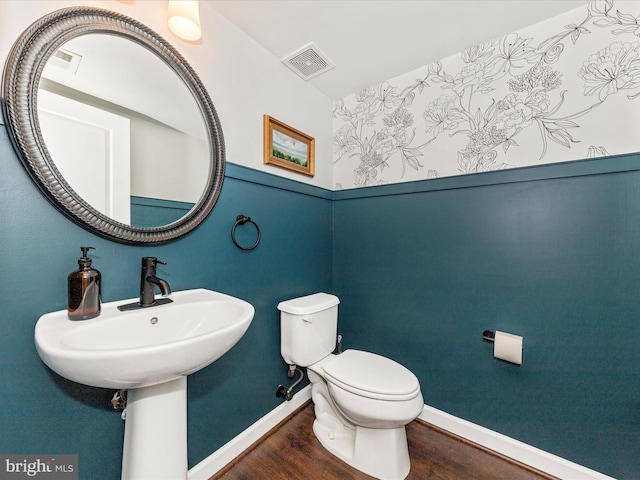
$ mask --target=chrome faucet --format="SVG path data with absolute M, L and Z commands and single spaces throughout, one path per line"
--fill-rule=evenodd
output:
M 148 307 L 160 305 L 173 302 L 170 298 L 162 298 L 156 300 L 155 295 L 156 286 L 160 288 L 161 294 L 166 297 L 172 293 L 171 288 L 167 281 L 156 276 L 156 268 L 157 264 L 167 265 L 166 263 L 158 260 L 156 257 L 142 257 L 142 263 L 139 302 L 132 303 L 118 306 L 117 308 L 122 311 L 133 310 Z
M 139 303 L 141 307 L 145 307 L 158 304 L 155 299 L 155 287 L 158 286 L 160 288 L 161 294 L 165 297 L 171 294 L 171 289 L 168 283 L 164 280 L 156 276 L 156 268 L 157 264 L 166 265 L 166 262 L 158 261 L 156 257 L 143 257 L 142 260 L 141 281 L 140 288 L 140 299 Z M 162 303 L 168 303 L 166 300 L 172 301 L 166 298 Z

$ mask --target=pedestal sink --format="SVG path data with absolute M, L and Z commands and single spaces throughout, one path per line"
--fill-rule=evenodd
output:
M 178 480 L 187 478 L 186 379 L 188 375 L 209 365 L 232 348 L 247 330 L 254 316 L 254 309 L 251 304 L 231 296 L 204 289 L 174 292 L 171 297 L 172 303 L 124 312 L 118 310 L 116 306 L 129 303 L 136 299 L 103 304 L 101 316 L 90 320 L 72 321 L 68 319 L 66 310 L 46 314 L 39 319 L 35 328 L 35 343 L 42 361 L 59 375 L 76 382 L 92 386 L 128 390 L 122 472 L 122 480 Z

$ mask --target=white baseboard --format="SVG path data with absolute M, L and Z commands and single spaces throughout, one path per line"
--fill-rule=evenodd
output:
M 423 412 L 419 418 L 444 430 L 524 464 L 564 480 L 615 480 L 613 478 L 569 461 L 493 431 L 425 405 Z M 307 385 L 289 401 L 283 403 L 267 414 L 236 437 L 189 470 L 188 480 L 207 480 L 230 463 L 239 455 L 299 408 L 311 398 L 311 386 Z
M 499 433 L 493 431 L 425 405 L 423 412 L 418 418 L 465 439 L 531 467 L 564 480 L 616 480 L 611 477 L 569 461 Z
M 188 480 L 207 480 L 226 466 L 249 447 L 299 408 L 311 398 L 311 385 L 308 385 L 301 390 L 289 401 L 284 402 L 205 459 L 193 467 L 188 472 Z

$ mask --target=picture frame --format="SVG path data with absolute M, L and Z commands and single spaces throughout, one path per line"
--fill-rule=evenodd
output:
M 315 175 L 315 161 L 314 157 L 315 153 L 315 139 L 312 137 L 268 115 L 264 115 L 263 123 L 264 125 L 264 164 L 267 164 L 286 169 L 312 177 Z

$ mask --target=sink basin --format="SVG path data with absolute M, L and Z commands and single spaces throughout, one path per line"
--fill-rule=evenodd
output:
M 42 361 L 61 376 L 79 383 L 99 387 L 122 389 L 139 388 L 164 383 L 192 373 L 212 363 L 234 346 L 247 330 L 254 316 L 254 307 L 245 301 L 220 293 L 204 289 L 195 289 L 172 293 L 173 303 L 123 312 L 116 307 L 136 300 L 103 303 L 101 316 L 89 320 L 74 321 L 68 320 L 66 310 L 46 314 L 38 320 L 35 330 L 35 342 Z
M 209 365 L 233 347 L 248 329 L 255 311 L 251 304 L 228 295 L 204 289 L 196 289 L 172 293 L 170 303 L 134 310 L 121 311 L 116 307 L 138 301 L 134 299 L 103 304 L 101 316 L 89 320 L 73 321 L 68 319 L 66 310 L 46 314 L 38 320 L 35 329 L 36 348 L 43 362 L 53 370 L 64 377 L 79 383 L 104 388 L 127 389 L 125 426 L 121 480 L 187 480 L 187 375 Z

